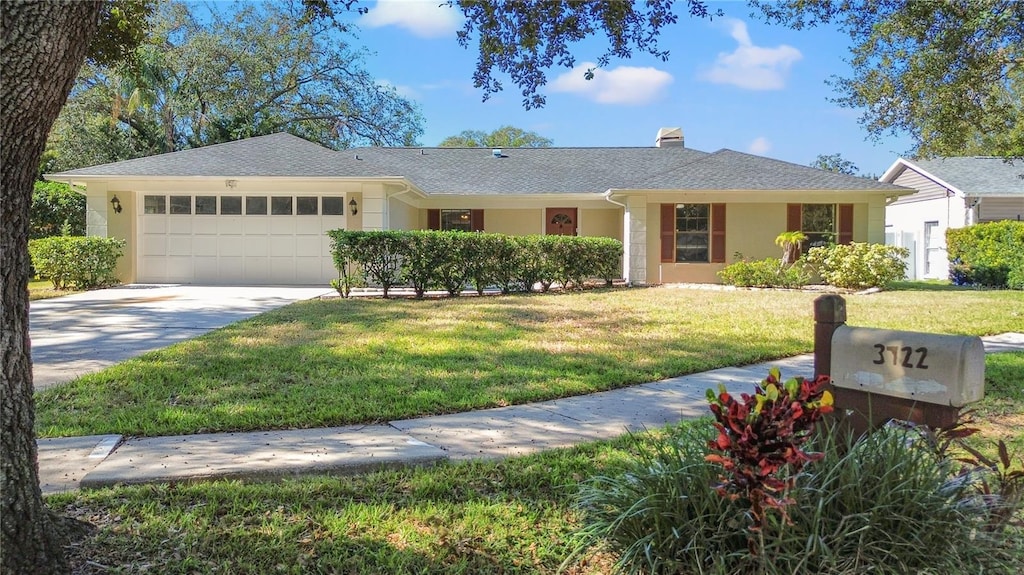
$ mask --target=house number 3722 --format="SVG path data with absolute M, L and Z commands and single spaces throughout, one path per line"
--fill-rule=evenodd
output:
M 888 346 L 881 344 L 875 344 L 873 347 L 877 354 L 877 358 L 872 363 L 879 365 L 890 363 L 895 366 L 901 366 L 905 368 L 929 369 L 925 362 L 928 352 L 927 348 L 923 347 L 913 348 L 909 346 Z

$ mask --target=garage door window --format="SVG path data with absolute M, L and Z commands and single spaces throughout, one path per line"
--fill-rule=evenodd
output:
M 217 205 L 216 200 L 216 196 L 195 196 L 195 213 L 198 215 L 215 215 L 217 212 L 216 207 Z
M 340 197 L 323 197 L 322 211 L 323 215 L 344 215 L 344 198 Z
M 246 215 L 267 215 L 267 197 L 260 197 L 246 196 Z
M 170 196 L 170 214 L 183 214 L 187 215 L 191 214 L 191 196 Z
M 144 198 L 144 214 L 166 214 L 166 196 L 160 196 L 146 195 Z
M 271 215 L 292 215 L 292 197 L 271 197 Z
M 296 197 L 296 211 L 297 215 L 318 215 L 318 197 Z
M 240 215 L 242 212 L 242 206 L 241 197 L 233 196 L 222 196 L 220 199 L 221 211 L 221 215 Z

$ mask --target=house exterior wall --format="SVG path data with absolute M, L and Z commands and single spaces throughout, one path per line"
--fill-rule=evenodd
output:
M 621 241 L 623 236 L 623 209 L 610 204 L 608 208 L 600 209 L 584 209 L 579 212 L 579 235 L 594 237 L 608 237 Z
M 534 209 L 484 209 L 484 231 L 488 233 L 496 233 L 512 235 L 542 234 L 544 229 L 544 208 Z
M 978 218 L 980 222 L 986 222 L 1008 220 L 1024 220 L 1024 196 L 1014 198 L 992 197 L 982 197 L 978 205 Z
M 892 183 L 919 190 L 914 194 L 903 197 L 884 208 L 885 243 L 907 248 L 911 252 L 907 268 L 907 277 L 912 280 L 949 278 L 948 257 L 945 239 L 945 231 L 950 228 L 959 228 L 968 224 L 970 216 L 963 199 L 943 186 L 908 167 Z

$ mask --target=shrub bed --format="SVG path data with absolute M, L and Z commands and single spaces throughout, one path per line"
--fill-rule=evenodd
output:
M 990 287 L 1007 287 L 1020 290 L 1024 288 L 1024 222 L 1012 221 L 1002 221 L 974 225 L 956 229 L 948 229 L 946 235 L 948 255 L 950 262 L 950 280 L 957 285 L 974 285 Z
M 800 264 L 785 266 L 779 258 L 767 258 L 763 260 L 748 260 L 744 259 L 731 264 L 717 273 L 724 283 L 739 287 L 761 287 L 798 288 L 808 284 L 809 276 Z
M 92 236 L 55 236 L 29 240 L 29 251 L 33 266 L 40 277 L 51 281 L 55 289 L 88 289 L 117 283 L 114 273 L 117 260 L 123 253 L 125 241 L 121 239 Z
M 906 259 L 910 251 L 902 247 L 854 242 L 849 244 L 841 244 L 811 248 L 808 252 L 803 261 L 822 278 L 823 282 L 837 287 L 859 289 L 875 287 L 885 287 L 895 281 L 904 279 L 906 275 Z
M 412 287 L 417 297 L 422 297 L 428 289 L 444 289 L 450 296 L 458 296 L 469 284 L 480 294 L 491 285 L 505 293 L 516 291 L 532 291 L 538 283 L 545 292 L 556 283 L 567 289 L 579 289 L 590 278 L 603 279 L 608 286 L 619 275 L 622 243 L 611 238 L 536 235 L 530 236 L 444 231 L 357 231 L 333 230 L 327 233 L 331 238 L 334 261 L 341 277 L 331 284 L 345 297 L 352 287 L 363 281 L 381 287 L 386 298 L 393 286 L 406 285 Z

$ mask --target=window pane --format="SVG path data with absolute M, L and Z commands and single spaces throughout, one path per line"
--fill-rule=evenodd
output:
M 801 229 L 806 234 L 816 232 L 831 233 L 835 232 L 835 204 L 804 204 L 802 207 L 802 222 Z
M 322 211 L 323 215 L 344 215 L 344 198 L 340 197 L 322 197 Z
M 709 222 L 709 204 L 681 204 L 676 206 L 676 230 L 680 232 L 697 231 L 707 231 Z
M 191 196 L 170 196 L 170 214 L 191 214 Z
M 676 262 L 692 262 L 707 263 L 709 260 L 709 238 L 707 233 L 699 232 L 681 232 L 677 234 L 676 257 Z
M 246 215 L 267 215 L 267 197 L 260 197 L 246 196 Z
M 240 215 L 242 212 L 242 206 L 241 197 L 233 196 L 222 196 L 220 199 L 221 215 Z
M 440 214 L 441 220 L 441 230 L 464 231 L 472 231 L 471 210 L 441 210 Z
M 318 197 L 298 197 L 296 200 L 296 209 L 297 215 L 317 215 L 318 211 Z
M 166 214 L 166 196 L 156 196 L 146 195 L 144 198 L 144 214 Z
M 806 238 L 804 248 L 807 249 L 818 247 L 831 245 L 835 243 L 834 238 L 834 234 L 826 233 L 806 233 Z
M 271 215 L 292 215 L 292 197 L 271 197 Z
M 217 212 L 216 196 L 195 196 L 195 213 L 201 215 L 215 215 Z

